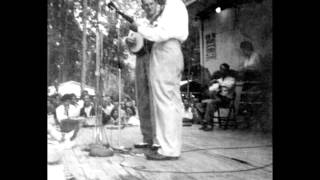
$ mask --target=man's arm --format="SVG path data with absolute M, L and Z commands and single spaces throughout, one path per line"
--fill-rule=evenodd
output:
M 218 69 L 218 71 L 214 72 L 211 78 L 212 79 L 218 79 L 222 77 L 221 73 Z
M 211 79 L 208 84 L 209 86 L 215 83 L 218 83 L 218 79 L 222 77 L 221 76 L 220 71 L 216 71 L 216 73 L 215 71 L 211 77 Z
M 218 79 L 213 79 L 209 81 L 208 86 L 211 86 L 213 84 L 218 83 Z

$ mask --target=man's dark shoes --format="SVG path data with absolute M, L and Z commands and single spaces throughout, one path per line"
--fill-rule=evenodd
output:
M 153 151 L 157 151 L 161 146 L 157 144 L 154 144 L 149 148 Z
M 206 127 L 207 126 L 202 126 L 198 129 L 200 130 L 204 130 Z
M 152 146 L 150 144 L 146 143 L 141 143 L 137 144 L 134 144 L 134 147 L 137 148 L 151 148 Z
M 212 131 L 213 130 L 213 126 L 211 127 L 207 127 L 202 130 L 206 131 Z
M 151 153 L 145 154 L 147 160 L 153 160 L 157 161 L 168 160 L 178 160 L 179 158 L 180 157 L 166 156 L 162 155 L 157 152 L 153 152 L 155 153 Z
M 183 122 L 183 126 L 192 126 L 192 122 Z

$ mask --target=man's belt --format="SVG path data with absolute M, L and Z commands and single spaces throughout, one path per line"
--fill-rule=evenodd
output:
M 150 41 L 146 39 L 144 39 L 144 44 L 143 48 L 139 51 L 135 53 L 138 56 L 142 56 L 146 54 L 150 54 L 152 49 L 152 47 L 154 43 L 155 42 Z M 181 45 L 181 41 L 175 38 L 172 38 L 166 41 L 163 42 L 169 42 L 171 41 L 176 42 L 180 45 Z

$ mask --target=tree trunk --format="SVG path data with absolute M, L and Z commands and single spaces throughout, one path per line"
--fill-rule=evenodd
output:
M 81 91 L 83 91 L 85 83 L 86 83 L 86 64 L 87 66 L 86 60 L 87 42 L 86 38 L 87 38 L 86 32 L 87 30 L 86 24 L 87 22 L 87 0 L 84 0 L 83 5 L 83 30 L 82 47 L 82 61 L 81 78 Z
M 100 39 L 99 41 L 100 37 L 100 33 L 98 28 L 97 27 L 96 36 L 96 67 L 95 71 L 96 81 L 96 92 L 98 96 L 100 88 L 99 86 L 101 84 L 99 83 L 100 77 Z
M 69 7 L 68 3 L 63 3 L 63 5 L 61 5 L 65 8 L 62 8 L 62 9 L 64 13 L 64 21 L 63 25 L 64 25 L 62 40 L 63 50 L 63 57 L 62 74 L 62 82 L 64 82 L 68 80 L 69 66 L 68 49 L 67 41 L 68 35 L 68 21 L 67 23 L 68 11 Z
M 98 126 L 102 124 L 101 119 L 101 114 L 98 108 L 100 104 L 100 98 L 101 100 L 100 93 L 100 39 L 100 35 L 98 26 L 97 24 L 96 35 L 96 66 L 95 70 L 96 84 L 96 101 L 95 105 L 96 113 L 96 121 Z M 97 142 L 101 141 L 101 139 L 96 139 Z M 99 18 L 98 20 L 98 25 L 99 23 Z
M 100 126 L 100 131 L 97 132 L 98 135 L 100 135 L 96 137 L 96 143 L 109 144 L 107 136 L 104 131 L 104 129 L 102 125 L 102 111 L 99 107 L 101 106 L 101 100 L 102 100 L 100 83 L 101 81 L 101 75 L 100 66 L 102 54 L 103 54 L 101 50 L 101 41 L 102 33 L 100 32 L 99 25 L 99 16 L 101 11 L 101 7 L 100 0 L 98 2 L 97 22 L 96 35 L 96 68 L 95 72 L 96 78 L 96 101 L 95 105 L 96 113 L 96 125 Z M 104 139 L 105 137 L 105 141 Z
M 47 86 L 51 85 L 50 84 L 50 44 L 48 41 L 47 45 L 48 43 L 47 48 Z
M 69 63 L 68 65 L 67 48 L 65 37 L 66 38 L 64 35 L 63 40 L 63 63 L 61 68 L 62 70 L 62 82 L 63 82 L 67 81 L 68 73 L 68 67 Z

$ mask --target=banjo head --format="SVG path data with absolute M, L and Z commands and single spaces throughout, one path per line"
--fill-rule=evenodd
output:
M 143 38 L 142 35 L 138 34 L 140 33 L 131 32 L 127 38 L 133 39 L 135 42 L 135 44 L 131 46 L 129 46 L 129 49 L 130 51 L 135 53 L 141 50 L 144 44 Z

